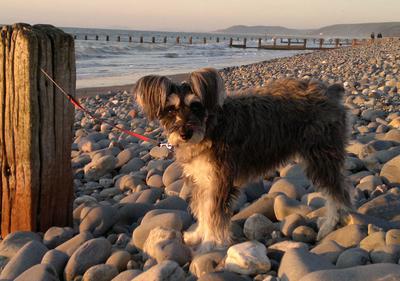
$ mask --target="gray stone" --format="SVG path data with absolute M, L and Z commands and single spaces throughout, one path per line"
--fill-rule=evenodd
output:
M 1 243 L 0 246 L 0 256 L 5 256 L 3 257 L 11 258 L 26 244 L 31 241 L 41 241 L 41 238 L 37 233 L 24 231 L 17 231 L 7 235 Z
M 84 167 L 85 179 L 90 180 L 98 180 L 103 176 L 115 169 L 117 161 L 117 160 L 114 156 L 110 155 L 106 155 L 102 157 L 101 157 L 95 161 L 93 161 L 88 164 Z
M 83 218 L 79 226 L 79 231 L 82 232 L 88 231 L 92 233 L 94 237 L 98 237 L 102 235 L 115 224 L 118 220 L 118 211 L 114 207 L 110 206 L 102 205 L 97 205 L 99 206 L 91 207 L 90 209 Z
M 153 158 L 166 159 L 168 156 L 170 151 L 165 147 L 162 147 L 156 146 L 152 148 L 149 153 Z
M 332 232 L 325 237 L 322 241 L 325 242 L 330 240 L 334 241 L 343 247 L 347 248 L 357 246 L 363 238 L 364 239 L 367 235 L 367 227 L 362 225 L 348 225 L 346 226 L 338 229 Z
M 177 196 L 170 196 L 165 199 L 161 200 L 154 205 L 156 209 L 163 209 L 180 210 L 187 211 L 188 209 L 188 205 L 186 201 Z
M 193 260 L 190 265 L 189 271 L 194 275 L 199 278 L 204 275 L 208 273 L 216 271 L 217 269 L 218 264 L 222 261 L 226 254 L 226 251 L 212 251 L 214 252 L 210 252 L 203 254 L 195 256 Z
M 175 261 L 163 261 L 163 262 L 152 267 L 135 278 L 130 281 L 150 281 L 148 280 L 155 281 L 185 281 L 185 274 L 183 270 L 179 266 Z
M 129 203 L 125 204 L 121 204 L 117 206 L 119 215 L 118 214 L 119 222 L 119 223 L 129 225 L 138 221 L 138 219 L 144 216 L 149 211 L 154 209 L 154 206 L 150 204 L 144 203 Z
M 225 266 L 226 270 L 242 274 L 250 275 L 254 274 L 265 273 L 269 271 L 271 267 L 271 263 L 267 255 L 267 251 L 264 245 L 259 242 L 255 241 L 249 241 L 234 245 L 229 248 L 227 252 L 227 257 L 225 261 Z
M 326 200 L 322 194 L 321 192 L 311 192 L 313 193 L 304 194 L 306 195 L 302 196 L 301 201 L 304 205 L 305 204 L 313 209 L 317 209 L 322 207 L 325 206 Z
M 278 195 L 275 199 L 274 206 L 274 210 L 276 218 L 280 221 L 281 221 L 287 216 L 291 214 L 296 213 L 304 216 L 310 212 L 311 212 L 311 208 L 305 205 L 300 203 L 299 201 L 289 198 L 285 195 Z
M 47 264 L 38 264 L 31 267 L 18 276 L 14 281 L 33 281 L 31 280 L 38 281 L 58 281 L 59 279 L 57 275 L 57 274 L 52 266 Z
M 107 259 L 106 264 L 111 265 L 118 269 L 119 272 L 126 270 L 127 266 L 127 264 L 131 258 L 131 256 L 128 251 L 123 250 L 119 250 L 114 252 L 113 252 L 109 258 Z
M 361 214 L 365 214 L 371 216 L 373 216 L 387 220 L 390 220 L 397 216 L 400 212 L 400 196 L 390 193 L 385 193 L 369 201 L 357 209 Z
M 319 255 L 328 260 L 333 264 L 335 264 L 339 256 L 344 250 L 345 248 L 341 246 L 334 241 L 329 240 L 328 241 L 324 241 L 324 242 L 319 244 L 310 251 L 312 253 Z
M 297 199 L 299 200 L 306 192 L 305 188 L 299 184 L 293 179 L 287 178 L 282 178 L 272 184 L 271 188 L 269 192 L 270 193 L 279 192 L 283 193 L 288 197 L 292 199 Z
M 54 249 L 52 249 L 47 252 L 43 257 L 41 261 L 42 264 L 48 264 L 52 266 L 55 270 L 57 273 L 57 277 L 58 275 L 61 279 L 66 264 L 69 258 L 70 257 L 66 254 L 58 250 Z
M 400 229 L 392 229 L 386 232 L 386 238 L 385 240 L 387 245 L 400 245 Z
M 359 158 L 353 157 L 347 157 L 345 161 L 345 168 L 346 170 L 350 170 L 354 172 L 357 172 L 363 169 L 364 167 L 364 163 Z
M 33 266 L 40 263 L 43 257 L 48 249 L 41 243 L 35 240 L 32 240 L 24 245 L 9 261 L 2 271 L 0 275 L 0 279 L 8 279 L 13 280 L 17 277 L 23 272 Z
M 248 281 L 252 279 L 250 279 L 245 277 L 245 276 L 237 274 L 233 272 L 227 271 L 219 271 L 217 272 L 212 272 L 204 275 L 197 280 L 200 281 Z
M 386 178 L 391 184 L 400 186 L 400 155 L 395 157 L 388 162 L 384 164 L 380 173 L 380 176 Z
M 400 246 L 398 245 L 385 245 L 383 246 L 377 247 L 373 249 L 370 253 L 370 255 L 372 263 L 398 263 L 398 262 L 400 258 Z
M 243 209 L 232 217 L 232 221 L 244 222 L 247 218 L 256 213 L 262 214 L 263 215 L 270 219 L 270 220 L 275 221 L 276 219 L 274 211 L 274 203 L 275 195 L 272 195 L 268 194 L 263 196 L 245 208 Z
M 55 248 L 58 250 L 66 254 L 70 257 L 82 244 L 89 240 L 93 238 L 93 235 L 89 232 L 82 232 Z
M 141 191 L 139 196 L 136 201 L 138 203 L 144 203 L 153 204 L 161 197 L 162 193 L 162 189 L 156 188 L 151 188 L 153 189 L 148 189 Z
M 120 168 L 121 167 L 128 162 L 134 157 L 136 157 L 140 154 L 139 153 L 138 145 L 135 144 L 134 146 L 127 148 L 121 151 L 117 156 L 117 161 L 116 168 Z
M 111 244 L 107 239 L 103 238 L 96 238 L 85 242 L 73 253 L 66 266 L 64 272 L 64 277 L 66 281 L 72 281 L 76 276 L 83 275 L 87 269 L 94 265 L 100 264 L 105 262 L 111 253 Z
M 316 241 L 317 235 L 317 234 L 311 227 L 302 225 L 294 229 L 292 235 L 292 239 L 295 241 L 307 243 L 313 243 Z
M 363 249 L 359 248 L 351 248 L 344 250 L 339 256 L 337 260 L 336 266 L 340 268 L 355 267 L 353 266 L 363 265 L 367 264 L 369 261 L 369 253 Z
M 361 248 L 369 252 L 370 251 L 378 247 L 382 247 L 382 246 L 386 245 L 385 240 L 386 233 L 382 231 L 379 231 L 371 233 L 369 235 L 359 242 Z
M 247 218 L 244 225 L 243 231 L 246 237 L 250 240 L 259 240 L 264 239 L 270 236 L 275 227 L 274 226 L 273 222 L 263 215 L 259 214 L 254 214 Z
M 133 175 L 129 174 L 127 175 L 123 175 L 122 177 L 118 178 L 115 185 L 122 191 L 126 191 L 130 190 L 132 191 L 136 191 L 138 186 L 144 184 L 144 182 L 143 178 Z
M 164 172 L 162 180 L 165 187 L 176 181 L 182 177 L 183 170 L 181 166 L 176 162 L 174 162 L 166 168 Z
M 266 193 L 266 188 L 265 190 L 263 182 L 264 181 L 261 180 L 257 181 L 249 183 L 239 189 L 243 190 L 249 202 L 251 202 L 258 199 L 263 195 Z
M 44 235 L 43 242 L 46 247 L 50 249 L 52 249 L 56 247 L 70 239 L 74 236 L 74 230 L 70 227 L 50 227 L 45 233 Z
M 91 267 L 85 272 L 83 276 L 82 281 L 110 281 L 110 280 L 118 275 L 118 271 L 115 266 L 107 264 L 99 264 Z
M 183 179 L 179 179 L 165 187 L 164 192 L 169 196 L 179 196 L 180 198 L 180 193 L 183 187 L 184 181 Z M 181 198 L 183 199 L 182 196 Z
M 306 275 L 311 272 L 321 270 L 329 269 L 333 269 L 334 265 L 327 260 L 322 257 L 315 254 L 311 253 L 307 250 L 303 248 L 298 248 L 289 250 L 285 253 L 283 257 L 279 268 L 278 275 L 282 281 L 295 281 L 299 280 Z
M 132 269 L 134 270 L 127 270 L 122 272 L 112 279 L 111 281 L 125 281 L 129 280 L 129 281 L 141 274 L 143 272 L 140 270 L 136 270 Z
M 344 269 L 340 269 L 322 270 L 310 273 L 299 280 L 300 281 L 334 281 L 355 280 L 370 281 L 383 280 L 387 281 L 392 280 L 400 280 L 400 265 L 386 264 L 371 264 L 367 265 L 353 267 Z
M 282 220 L 282 221 L 280 225 L 281 227 L 281 232 L 286 236 L 291 237 L 294 229 L 299 226 L 304 225 L 306 225 L 306 220 L 302 215 L 298 214 L 292 214 L 287 216 Z
M 157 188 L 162 188 L 163 186 L 162 180 L 162 176 L 158 174 L 153 174 L 146 180 L 146 184 L 150 187 Z
M 142 159 L 138 158 L 134 158 L 130 160 L 120 168 L 120 173 L 124 174 L 128 174 L 128 173 L 140 170 L 145 164 L 145 163 Z

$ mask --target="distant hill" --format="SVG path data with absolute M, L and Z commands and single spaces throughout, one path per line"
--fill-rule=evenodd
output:
M 318 29 L 293 29 L 280 26 L 253 26 L 237 25 L 224 29 L 215 31 L 216 33 L 235 34 L 267 35 L 304 36 L 320 36 L 320 34 L 325 37 L 369 37 L 372 31 L 376 34 L 380 32 L 385 36 L 393 36 L 400 37 L 400 22 L 386 22 L 382 23 L 370 23 L 348 24 L 329 25 Z

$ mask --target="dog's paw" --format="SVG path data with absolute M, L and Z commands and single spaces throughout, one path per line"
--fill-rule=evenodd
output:
M 201 243 L 202 239 L 202 237 L 199 231 L 194 230 L 192 231 L 188 231 L 184 232 L 183 237 L 183 239 L 186 245 L 191 246 L 197 245 Z

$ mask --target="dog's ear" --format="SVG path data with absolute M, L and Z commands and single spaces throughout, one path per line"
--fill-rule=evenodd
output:
M 222 105 L 226 95 L 224 90 L 224 86 L 222 78 L 219 74 L 217 70 L 213 68 L 203 68 L 190 74 L 190 82 L 192 90 L 201 100 L 207 109 L 212 110 L 218 105 Z
M 164 107 L 166 102 L 167 96 L 171 90 L 172 86 L 172 82 L 168 78 L 164 76 L 148 75 L 138 80 L 134 89 L 133 94 L 138 104 L 143 110 L 148 119 L 152 120 L 157 118 Z

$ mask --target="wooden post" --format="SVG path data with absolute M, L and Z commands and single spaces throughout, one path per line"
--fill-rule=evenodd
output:
M 243 47 L 246 48 L 247 42 L 247 38 L 244 38 L 243 41 Z
M 276 47 L 276 38 L 273 38 L 273 46 Z
M 74 40 L 78 39 L 77 38 L 77 35 L 74 35 Z
M 319 48 L 322 49 L 324 41 L 324 39 L 322 38 L 320 38 L 319 43 Z
M 109 35 L 106 36 L 106 41 L 109 41 Z
M 167 43 L 167 36 L 165 36 L 163 42 L 163 43 Z
M 132 42 L 132 36 L 129 36 L 129 42 Z
M 340 39 L 336 38 L 338 39 L 335 39 L 335 47 L 338 48 L 340 44 Z
M 234 46 L 233 45 L 233 38 L 230 38 L 229 48 L 230 47 Z
M 155 37 L 153 35 L 152 39 L 152 43 L 155 43 Z
M 203 39 L 203 43 L 206 44 L 207 42 L 207 40 L 205 36 Z
M 291 45 L 291 38 L 288 38 L 288 47 L 292 46 Z
M 84 39 L 87 40 L 88 38 L 87 34 L 86 36 L 85 34 Z
M 98 41 L 99 37 L 100 36 L 96 35 L 95 40 Z
M 140 43 L 143 43 L 143 36 L 140 36 Z
M 73 37 L 54 27 L 47 25 L 38 25 L 17 24 L 1 27 L 0 54 L 0 180 L 1 204 L 1 234 L 4 238 L 8 233 L 16 231 L 45 231 L 52 226 L 66 226 L 72 224 L 73 180 L 71 166 L 71 156 L 72 132 L 74 120 L 74 108 L 40 71 L 41 67 L 50 75 L 69 93 L 75 96 L 75 57 Z
M 260 37 L 258 40 L 258 48 L 261 48 L 262 44 L 262 40 Z
M 176 38 L 176 44 L 179 44 L 180 42 L 180 37 L 178 35 Z
M 190 44 L 194 43 L 192 41 L 192 36 L 190 36 L 189 39 L 189 44 Z
M 307 47 L 307 39 L 303 39 L 303 46 L 305 50 Z
M 220 38 L 218 36 L 216 39 L 216 43 L 219 43 L 220 42 Z
M 119 36 L 117 36 L 117 41 L 120 42 L 121 41 L 121 37 Z

